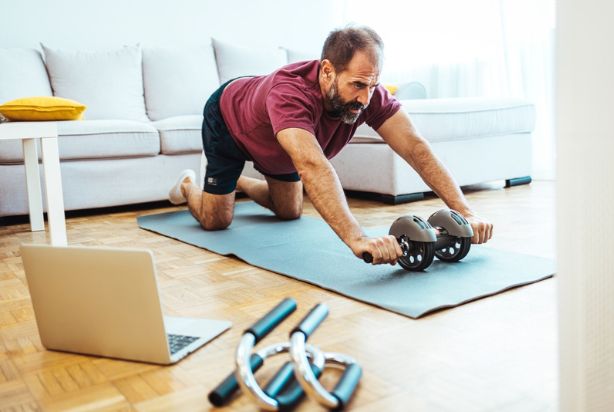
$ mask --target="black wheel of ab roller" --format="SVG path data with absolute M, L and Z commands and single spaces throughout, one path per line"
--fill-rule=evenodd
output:
M 463 237 L 456 237 L 451 243 L 442 248 L 438 248 L 434 253 L 437 258 L 445 262 L 457 262 L 463 259 L 468 253 L 470 249 L 471 245 L 471 238 Z
M 471 239 L 473 235 L 473 231 L 468 221 L 459 213 L 450 209 L 442 209 L 430 215 L 428 222 L 438 230 L 437 239 L 435 246 L 435 256 L 440 260 L 444 262 L 457 262 L 463 259 L 468 253 L 471 247 Z
M 417 216 L 409 215 L 397 218 L 390 227 L 389 234 L 394 236 L 398 242 L 403 254 L 399 259 L 399 263 L 405 270 L 412 271 L 423 271 L 433 262 L 435 254 L 435 246 L 437 239 L 436 231 L 429 223 Z M 373 259 L 370 253 L 364 252 L 362 258 L 367 263 L 371 263 Z
M 435 255 L 434 242 L 419 242 L 413 241 L 409 242 L 405 239 L 401 238 L 399 243 L 407 242 L 408 246 L 407 253 L 399 258 L 399 264 L 405 269 L 409 271 L 422 271 L 432 264 Z

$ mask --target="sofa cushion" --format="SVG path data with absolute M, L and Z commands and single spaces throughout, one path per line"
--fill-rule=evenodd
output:
M 153 123 L 154 127 L 159 131 L 160 135 L 161 153 L 165 155 L 196 152 L 202 151 L 202 142 L 201 131 L 203 119 L 203 115 L 191 115 L 189 116 L 178 116 L 154 122 Z
M 120 120 L 86 120 L 82 121 L 65 121 L 57 122 L 59 138 L 58 142 L 60 159 L 64 160 L 73 159 L 120 158 L 150 156 L 154 156 L 160 153 L 160 140 L 157 130 L 149 123 Z M 17 163 L 22 161 L 23 155 L 21 142 L 17 140 L 0 141 L 0 163 Z
M 145 110 L 142 75 L 142 61 L 141 50 L 139 46 L 124 47 L 116 50 L 102 51 L 72 51 L 54 50 L 43 46 L 47 66 L 54 95 L 79 101 L 89 107 L 85 116 L 87 120 L 105 119 L 112 119 L 148 121 Z
M 49 82 L 48 76 L 40 53 L 36 50 L 32 49 L 26 49 L 10 48 L 8 49 L 0 49 L 0 103 L 19 98 L 31 96 L 52 96 L 52 91 Z
M 244 76 L 250 76 L 265 75 L 273 72 L 288 63 L 286 51 L 281 48 L 269 48 L 265 49 L 255 48 L 245 48 L 232 45 L 213 39 L 213 43 L 220 81 L 222 83 L 237 77 Z
M 403 108 L 410 117 L 411 121 L 420 133 L 431 142 L 459 140 L 477 138 L 484 136 L 494 136 L 530 132 L 535 128 L 535 110 L 533 105 L 523 100 L 508 98 L 450 98 L 448 99 L 434 99 L 402 100 Z M 382 142 L 378 134 L 371 128 L 365 125 L 360 125 L 351 143 Z
M 219 85 L 217 70 L 212 46 L 208 44 L 203 46 L 183 49 L 147 48 L 143 49 L 143 78 L 145 93 L 145 102 L 148 116 L 152 121 L 180 115 L 201 115 L 207 98 L 212 94 Z

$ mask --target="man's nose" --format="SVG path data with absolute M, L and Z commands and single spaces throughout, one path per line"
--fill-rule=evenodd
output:
M 360 90 L 358 96 L 356 100 L 364 106 L 365 106 L 369 103 L 370 93 L 368 88 L 364 88 L 363 90 Z

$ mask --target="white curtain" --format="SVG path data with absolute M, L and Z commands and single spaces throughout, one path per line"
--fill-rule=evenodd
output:
M 366 24 L 376 30 L 385 41 L 385 66 L 380 81 L 399 85 L 413 81 L 424 83 L 429 98 L 478 96 L 491 97 L 520 97 L 533 102 L 537 109 L 537 123 L 534 135 L 533 160 L 534 178 L 554 179 L 553 94 L 553 59 L 555 19 L 554 0 L 408 0 L 404 1 L 382 0 L 376 2 L 364 0 L 344 0 L 343 19 L 346 23 Z

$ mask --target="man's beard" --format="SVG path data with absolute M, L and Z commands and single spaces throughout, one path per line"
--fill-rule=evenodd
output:
M 329 113 L 334 117 L 340 117 L 343 122 L 350 125 L 355 123 L 365 108 L 367 107 L 358 102 L 345 102 L 338 93 L 337 88 L 337 82 L 335 81 L 327 94 L 328 101 L 331 107 Z M 352 112 L 351 109 L 360 110 L 357 112 Z

